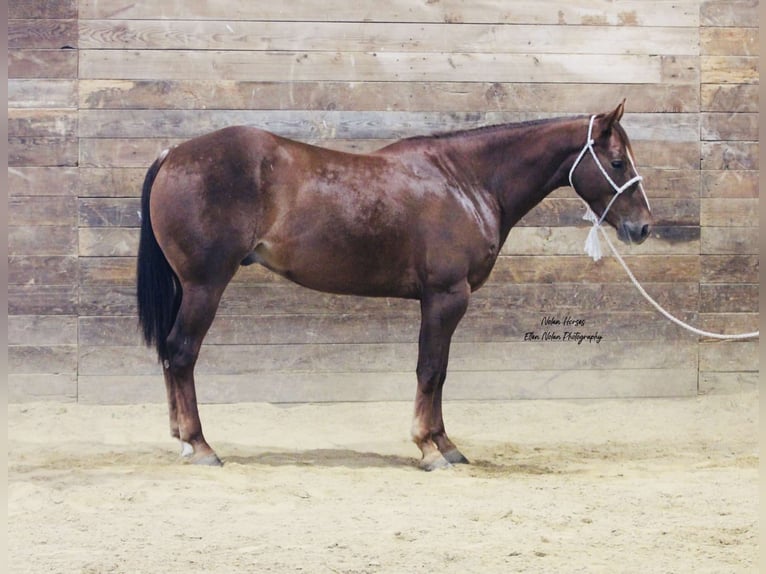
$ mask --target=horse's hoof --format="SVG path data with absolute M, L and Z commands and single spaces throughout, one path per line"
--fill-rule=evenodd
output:
M 222 467 L 223 463 L 215 453 L 211 453 L 206 455 L 191 458 L 189 462 L 195 465 L 217 467 Z
M 457 449 L 453 449 L 442 455 L 449 463 L 454 464 L 470 464 L 469 460 Z
M 453 465 L 445 458 L 440 454 L 434 457 L 424 458 L 420 463 L 420 468 L 428 472 L 441 469 L 446 469 L 451 467 Z

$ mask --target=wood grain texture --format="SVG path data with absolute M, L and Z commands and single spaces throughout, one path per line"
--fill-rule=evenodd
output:
M 696 28 L 654 27 L 649 35 L 644 28 L 632 26 L 497 25 L 487 24 L 412 23 L 404 22 L 393 26 L 389 23 L 367 22 L 328 22 L 318 26 L 315 22 L 265 21 L 111 20 L 83 20 L 79 27 L 79 45 L 80 49 L 264 51 L 275 52 L 353 52 L 474 53 L 559 54 L 564 44 L 572 54 L 656 54 L 697 55 L 699 48 L 699 33 Z M 708 34 L 707 41 L 724 49 L 727 42 L 733 45 L 752 43 L 755 33 Z M 45 23 L 38 21 L 32 30 L 40 29 L 39 36 L 46 31 Z
M 53 79 L 76 78 L 78 71 L 78 55 L 76 50 L 66 48 L 64 49 L 27 49 L 9 50 L 8 57 L 8 78 L 34 78 Z
M 76 19 L 12 19 L 8 21 L 8 48 L 13 49 L 23 48 L 52 49 L 73 49 L 78 47 L 78 24 Z
M 16 0 L 8 5 L 8 19 L 70 19 L 77 18 L 78 12 L 78 0 L 59 0 L 52 2 L 45 0 Z
M 146 0 L 130 2 L 123 0 L 82 0 L 79 4 L 80 19 L 116 18 L 123 19 L 227 20 L 235 17 L 239 21 L 360 22 L 428 22 L 466 24 L 471 23 L 508 23 L 580 25 L 666 26 L 697 27 L 700 22 L 699 1 L 686 1 L 676 2 L 628 0 L 615 4 L 598 1 L 582 2 L 575 5 L 561 0 L 555 0 L 544 4 L 531 0 L 515 1 L 513 10 L 509 10 L 506 3 L 495 0 L 483 0 L 466 4 L 458 0 L 446 0 L 439 2 L 412 3 L 407 0 L 395 0 L 382 4 L 374 0 L 364 0 L 351 4 L 336 0 L 318 3 L 311 0 L 298 0 L 287 5 L 241 2 L 237 0 L 222 0 L 212 3 L 201 0 L 168 0 L 160 5 Z M 716 14 L 715 7 L 709 6 L 707 20 L 723 21 L 727 14 Z
M 319 52 L 155 50 L 137 51 L 115 50 L 79 50 L 80 77 L 90 79 L 163 79 L 180 80 L 207 79 L 252 80 L 255 76 L 261 81 L 384 81 L 395 82 L 410 81 L 433 82 L 458 78 L 462 81 L 489 82 L 604 83 L 642 84 L 651 83 L 687 84 L 696 81 L 699 75 L 696 56 L 559 54 L 453 53 L 367 52 Z M 718 74 L 726 74 L 731 82 L 735 76 L 724 67 L 724 62 L 710 58 L 707 81 L 711 84 Z M 753 74 L 746 60 L 739 61 L 743 74 Z
M 623 98 L 627 98 L 627 110 L 634 113 L 681 112 L 693 113 L 699 111 L 699 88 L 692 85 L 654 84 L 595 84 L 587 87 L 588 100 L 581 99 L 583 86 L 575 84 L 548 83 L 466 82 L 457 78 L 447 82 L 366 82 L 310 81 L 304 82 L 244 80 L 144 80 L 79 80 L 80 107 L 84 109 L 162 109 L 279 110 L 411 111 L 447 112 L 462 111 L 533 112 L 568 114 L 587 114 L 611 109 Z

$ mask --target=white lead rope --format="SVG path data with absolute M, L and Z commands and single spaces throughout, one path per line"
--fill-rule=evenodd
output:
M 759 331 L 739 334 L 722 334 L 701 330 L 682 321 L 669 313 L 654 300 L 645 290 L 640 284 L 635 277 L 610 240 L 606 232 L 603 228 L 599 227 L 600 231 L 614 255 L 640 293 L 655 309 L 672 322 L 686 329 L 691 332 L 704 337 L 726 340 L 738 340 L 754 338 L 759 338 Z
M 601 258 L 602 254 L 598 238 L 598 230 L 602 234 L 612 252 L 642 296 L 659 312 L 673 323 L 697 335 L 710 338 L 726 340 L 740 340 L 754 338 L 759 338 L 759 331 L 739 334 L 720 334 L 699 329 L 684 322 L 669 313 L 652 298 L 641 285 L 635 277 L 610 240 L 606 232 L 601 226 L 611 206 L 620 194 L 637 182 L 647 206 L 651 210 L 648 199 L 641 182 L 642 178 L 637 171 L 631 154 L 626 150 L 627 156 L 636 175 L 620 187 L 614 182 L 602 165 L 596 154 L 593 146 L 595 142 L 592 136 L 592 132 L 595 119 L 595 114 L 590 119 L 586 143 L 575 161 L 569 173 L 570 186 L 574 189 L 573 176 L 575 170 L 588 151 L 590 153 L 599 169 L 614 190 L 615 193 L 599 219 L 586 202 L 587 209 L 583 218 L 593 224 L 586 239 L 584 251 L 596 261 Z

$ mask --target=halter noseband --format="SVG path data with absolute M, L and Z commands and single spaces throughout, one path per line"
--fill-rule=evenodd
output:
M 593 223 L 585 243 L 585 252 L 597 262 L 602 256 L 597 233 L 598 228 L 604 220 L 614 201 L 626 190 L 637 183 L 649 210 L 651 210 L 647 196 L 641 183 L 643 178 L 638 174 L 634 161 L 626 146 L 626 154 L 636 175 L 621 186 L 617 185 L 607 172 L 601 163 L 595 151 L 594 146 L 595 141 L 592 135 L 596 115 L 592 115 L 590 119 L 586 142 L 569 172 L 569 184 L 574 190 L 573 174 L 587 152 L 590 153 L 603 176 L 615 191 L 614 195 L 599 218 L 585 201 L 587 210 L 582 218 Z

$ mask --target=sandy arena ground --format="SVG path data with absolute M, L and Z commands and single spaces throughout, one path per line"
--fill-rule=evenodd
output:
M 757 391 L 675 400 L 532 401 L 447 403 L 445 413 L 449 433 L 474 464 L 426 474 L 416 468 L 417 448 L 407 439 L 412 405 L 404 403 L 279 406 L 248 404 L 201 407 L 207 437 L 227 464 L 222 468 L 201 468 L 179 463 L 177 447 L 168 437 L 164 404 L 121 407 L 39 403 L 9 406 L 9 559 L 13 573 L 260 573 L 264 572 L 349 573 L 509 573 L 733 573 L 758 571 L 758 494 Z

